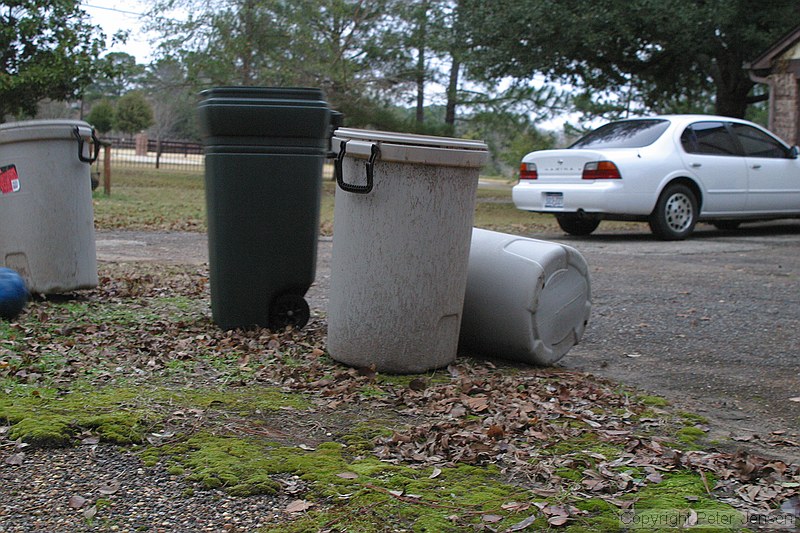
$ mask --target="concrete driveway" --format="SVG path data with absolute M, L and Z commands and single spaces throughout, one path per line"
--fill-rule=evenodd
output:
M 582 343 L 565 356 L 560 365 L 634 385 L 712 420 L 712 437 L 731 436 L 741 443 L 763 448 L 774 455 L 800 459 L 800 280 L 800 221 L 749 224 L 736 231 L 722 232 L 702 224 L 689 241 L 661 242 L 650 235 L 643 224 L 641 232 L 603 233 L 602 224 L 597 233 L 589 237 L 549 236 L 579 249 L 589 263 L 593 286 L 593 314 Z

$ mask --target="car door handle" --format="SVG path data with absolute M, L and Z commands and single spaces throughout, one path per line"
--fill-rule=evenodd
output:
M 702 166 L 702 164 L 700 163 L 693 163 L 692 162 L 691 167 L 696 168 L 698 168 Z
M 756 164 L 752 165 L 752 168 L 755 169 L 760 169 L 761 167 L 761 165 L 759 164 Z

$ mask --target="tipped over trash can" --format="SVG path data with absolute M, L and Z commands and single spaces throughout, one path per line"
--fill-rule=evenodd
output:
M 99 147 L 93 128 L 87 122 L 71 120 L 33 120 L 0 124 L 0 265 L 17 271 L 25 281 L 31 293 L 54 294 L 95 287 L 98 281 L 91 183 L 91 163 L 97 159 Z
M 303 327 L 309 319 L 309 308 L 304 296 L 315 278 L 322 172 L 322 167 L 328 152 L 331 112 L 320 90 L 308 88 L 244 87 L 222 87 L 204 91 L 198 109 L 205 145 L 205 173 L 212 319 L 223 329 L 246 328 L 257 326 L 281 329 L 287 326 Z
M 340 128 L 334 133 L 333 146 L 339 150 L 336 166 L 337 183 L 328 316 L 328 351 L 333 358 L 350 366 L 371 367 L 381 372 L 414 373 L 445 366 L 456 358 L 479 170 L 488 158 L 486 144 L 478 141 Z
M 591 291 L 588 267 L 582 255 L 574 248 L 561 244 L 522 237 L 475 228 L 472 237 L 460 340 L 460 351 L 473 355 L 504 358 L 539 365 L 548 365 L 557 361 L 580 341 L 589 319 L 591 308 Z

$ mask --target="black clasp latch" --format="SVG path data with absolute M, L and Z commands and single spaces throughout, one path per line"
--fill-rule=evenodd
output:
M 366 185 L 360 185 L 348 184 L 344 182 L 342 166 L 344 157 L 346 152 L 346 146 L 348 141 L 343 140 L 340 144 L 340 149 L 334 165 L 334 172 L 338 186 L 344 191 L 359 194 L 368 194 L 373 188 L 374 166 L 375 162 L 380 156 L 380 150 L 377 144 L 373 144 L 371 148 L 371 154 L 366 164 L 366 175 L 367 181 Z
M 94 148 L 94 155 L 91 155 L 91 150 L 89 151 L 90 155 L 88 158 L 83 155 L 85 141 L 82 135 L 81 135 L 79 126 L 76 125 L 73 132 L 78 141 L 78 157 L 81 162 L 92 164 L 96 161 L 99 155 L 100 147 L 100 141 L 96 136 L 93 128 L 91 131 L 92 144 Z

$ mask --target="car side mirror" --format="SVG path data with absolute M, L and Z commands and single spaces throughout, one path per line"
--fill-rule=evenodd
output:
M 800 158 L 800 148 L 796 145 L 791 148 L 790 153 L 792 159 L 798 159 L 799 156 Z

